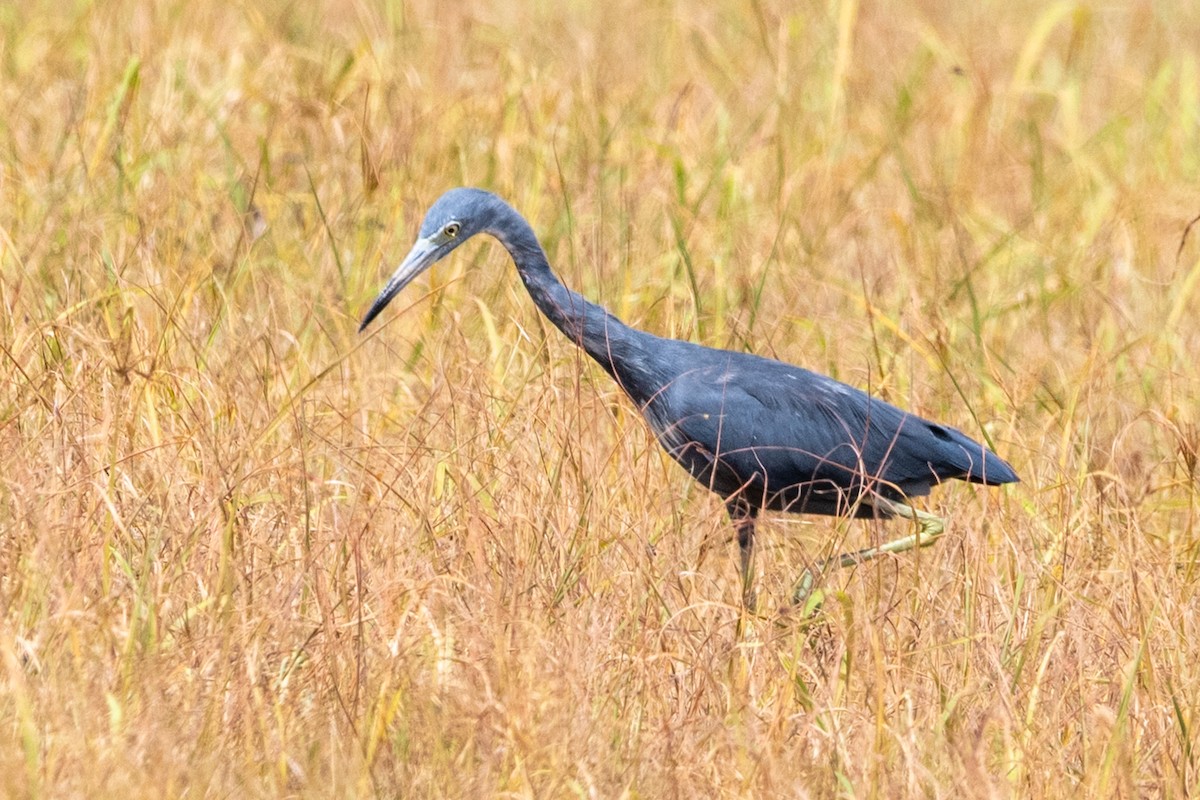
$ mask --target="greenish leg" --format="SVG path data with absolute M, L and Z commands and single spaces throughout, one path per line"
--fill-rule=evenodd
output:
M 832 567 L 844 568 L 864 563 L 885 554 L 901 553 L 919 547 L 931 546 L 944 531 L 944 521 L 940 518 L 906 504 L 881 498 L 874 498 L 869 501 L 874 507 L 898 517 L 905 517 L 914 521 L 918 526 L 918 531 L 914 534 L 890 541 L 876 547 L 839 555 L 823 561 L 815 567 L 805 571 L 795 586 L 793 594 L 793 603 L 799 604 L 805 601 L 811 593 L 818 578 Z

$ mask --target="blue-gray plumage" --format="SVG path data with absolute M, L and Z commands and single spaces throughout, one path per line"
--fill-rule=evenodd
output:
M 942 520 L 908 505 L 907 499 L 928 494 L 932 487 L 950 478 L 994 486 L 1019 480 L 1006 462 L 957 430 L 927 421 L 836 380 L 771 359 L 660 337 L 634 329 L 566 287 L 556 278 L 530 224 L 500 198 L 483 190 L 462 188 L 447 192 L 429 209 L 413 248 L 363 318 L 361 332 L 408 283 L 476 233 L 488 233 L 504 244 L 537 308 L 616 380 L 647 420 L 664 449 L 698 481 L 724 498 L 739 537 L 744 596 L 751 603 L 754 521 L 759 510 L 855 517 L 909 517 L 920 526 L 917 534 L 834 559 L 844 566 L 931 543 L 943 530 Z M 809 593 L 820 570 L 806 572 L 797 586 L 797 598 Z

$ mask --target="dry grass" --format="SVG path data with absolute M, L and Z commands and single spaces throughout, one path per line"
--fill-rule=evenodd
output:
M 1182 235 L 1200 206 L 1200 13 L 1194 4 L 882 3 L 365 3 L 6 4 L 0 10 L 0 560 L 0 793 L 13 797 L 703 797 L 1180 797 L 1199 790 L 1200 644 L 1196 466 L 1200 437 L 1200 231 Z M 776 517 L 762 527 L 759 619 L 741 615 L 733 550 L 721 506 L 666 460 L 617 388 L 536 314 L 499 246 L 472 245 L 401 297 L 366 338 L 355 321 L 410 241 L 427 202 L 458 183 L 495 188 L 532 219 L 564 280 L 642 328 L 716 345 L 744 347 L 827 372 L 991 441 L 1025 479 L 1004 491 L 945 486 L 931 502 L 951 523 L 940 547 L 835 576 L 823 613 L 808 623 L 774 613 L 809 560 L 896 529 Z

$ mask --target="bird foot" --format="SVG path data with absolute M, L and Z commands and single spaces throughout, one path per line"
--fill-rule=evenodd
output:
M 798 606 L 807 601 L 812 593 L 818 578 L 822 571 L 820 568 L 824 566 L 822 563 L 821 567 L 806 569 L 793 588 L 792 601 L 793 606 Z

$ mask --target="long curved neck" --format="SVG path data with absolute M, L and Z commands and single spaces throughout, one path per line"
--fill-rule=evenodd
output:
M 503 204 L 492 223 L 484 231 L 501 242 L 510 254 L 521 278 L 534 302 L 543 314 L 572 341 L 583 349 L 611 375 L 616 376 L 615 367 L 637 333 L 603 308 L 564 286 L 553 272 L 543 249 L 528 222 L 507 204 Z

